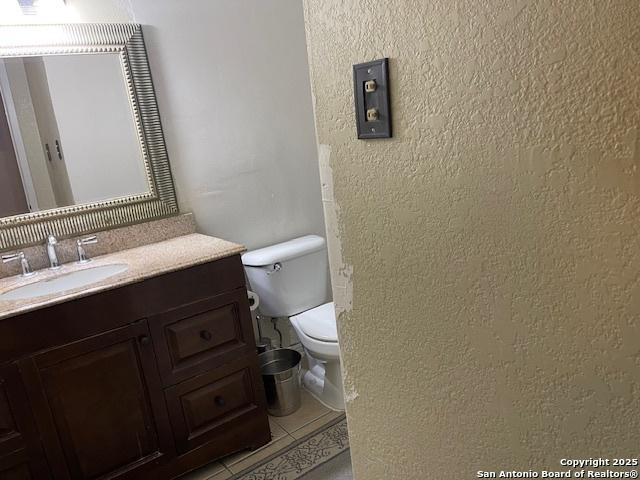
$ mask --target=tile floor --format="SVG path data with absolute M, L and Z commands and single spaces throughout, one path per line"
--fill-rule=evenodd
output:
M 353 480 L 353 474 L 350 453 L 351 452 L 347 451 L 342 453 L 303 476 L 299 480 Z
M 307 473 L 333 463 L 333 460 L 349 449 L 348 429 L 345 417 L 341 416 L 325 426 L 319 431 L 307 436 L 301 441 L 297 441 L 283 451 L 272 456 L 255 466 L 250 467 L 245 473 L 233 477 L 234 480 L 302 480 Z M 321 480 L 334 480 L 331 476 L 324 476 Z M 334 468 L 330 474 L 338 471 Z
M 335 412 L 322 405 L 303 388 L 302 393 L 302 404 L 299 410 L 293 414 L 285 417 L 269 417 L 272 436 L 272 441 L 260 449 L 253 451 L 240 452 L 220 460 L 182 477 L 181 480 L 225 480 L 242 471 L 258 463 L 277 452 L 284 449 L 295 441 L 321 428 L 342 415 L 342 412 Z

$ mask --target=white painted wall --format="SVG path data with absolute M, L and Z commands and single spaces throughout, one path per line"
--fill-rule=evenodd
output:
M 121 23 L 131 22 L 135 20 L 130 0 L 66 0 L 65 3 L 67 7 L 65 15 L 70 21 L 87 22 L 95 22 L 99 23 L 106 22 L 123 22 Z
M 144 25 L 144 33 L 181 209 L 194 212 L 201 232 L 243 243 L 252 248 L 310 233 L 325 235 L 309 79 L 302 6 L 299 0 L 193 0 L 187 3 L 169 0 L 67 0 L 74 17 L 86 22 L 135 21 Z
M 149 191 L 141 150 L 118 54 L 97 55 L 68 55 L 43 57 L 52 101 L 62 146 L 63 155 L 76 204 L 87 203 L 111 198 L 144 193 Z

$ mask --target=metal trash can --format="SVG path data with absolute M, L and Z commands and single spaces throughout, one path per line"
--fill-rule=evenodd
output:
M 259 355 L 260 366 L 267 399 L 268 413 L 274 416 L 285 416 L 293 413 L 299 408 L 301 403 L 300 380 L 300 370 L 301 354 L 294 349 L 281 348 L 264 352 Z

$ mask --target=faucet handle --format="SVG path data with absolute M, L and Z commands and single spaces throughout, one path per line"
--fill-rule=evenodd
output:
M 11 254 L 6 255 L 2 255 L 2 262 L 4 263 L 8 263 L 14 261 L 18 259 L 22 256 L 24 256 L 24 255 L 25 254 L 22 252 Z
M 22 270 L 22 277 L 29 277 L 35 275 L 36 272 L 33 272 L 27 259 L 24 252 L 19 252 L 14 254 L 4 255 L 2 257 L 2 262 L 7 263 L 15 261 L 20 261 L 21 266 Z
M 98 241 L 97 236 L 95 235 L 91 236 L 90 236 L 83 239 L 80 239 L 77 241 L 83 244 L 96 244 Z
M 76 240 L 78 259 L 78 263 L 82 264 L 90 262 L 91 260 L 87 255 L 84 246 L 91 244 L 96 244 L 98 241 L 96 234 L 92 236 Z

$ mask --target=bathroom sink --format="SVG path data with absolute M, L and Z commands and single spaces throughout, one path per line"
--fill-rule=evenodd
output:
M 22 300 L 60 293 L 88 286 L 99 282 L 113 276 L 124 272 L 128 269 L 128 265 L 122 264 L 113 264 L 109 265 L 98 266 L 68 273 L 34 282 L 27 285 L 10 290 L 0 295 L 0 300 Z

